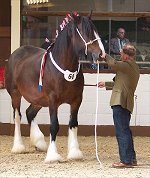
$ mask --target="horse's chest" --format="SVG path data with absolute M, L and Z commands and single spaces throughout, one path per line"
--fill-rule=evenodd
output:
M 61 94 L 62 96 L 62 94 L 67 96 L 68 97 L 72 95 L 76 95 L 76 94 L 81 92 L 82 90 L 81 91 L 82 86 L 74 85 L 70 85 L 72 84 L 68 85 L 70 84 L 66 85 L 60 87 L 58 92 L 60 96 Z
M 82 95 L 83 87 L 83 85 L 81 84 L 69 82 L 66 83 L 68 84 L 63 84 L 60 86 L 59 87 L 57 91 L 57 93 L 56 91 L 58 97 L 61 98 L 62 101 L 67 99 L 70 98 L 70 99 L 72 98 L 79 97 L 77 96 Z

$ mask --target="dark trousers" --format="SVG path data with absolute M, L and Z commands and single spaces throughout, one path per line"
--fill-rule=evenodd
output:
M 132 163 L 133 159 L 135 159 L 135 153 L 134 149 L 132 133 L 130 129 L 130 121 L 131 115 L 130 111 L 126 109 L 121 107 L 120 105 L 115 105 L 117 106 L 112 106 L 113 113 L 114 127 L 115 125 L 116 136 L 119 148 L 120 161 L 123 163 L 128 164 Z

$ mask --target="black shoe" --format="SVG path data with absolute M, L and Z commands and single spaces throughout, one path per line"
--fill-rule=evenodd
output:
M 135 159 L 132 160 L 132 165 L 135 166 L 137 166 L 137 160 Z

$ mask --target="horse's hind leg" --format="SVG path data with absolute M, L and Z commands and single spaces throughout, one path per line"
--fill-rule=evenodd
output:
M 15 123 L 14 139 L 14 141 L 12 151 L 14 153 L 23 153 L 25 151 L 25 147 L 22 140 L 21 135 L 20 125 L 21 119 L 20 105 L 21 101 L 21 96 L 19 92 L 15 90 L 11 96 L 12 98 L 12 105 L 14 114 L 13 115 Z
M 46 151 L 47 149 L 47 145 L 45 141 L 44 136 L 40 129 L 39 129 L 38 125 L 34 120 L 34 119 L 38 112 L 41 108 L 40 106 L 32 105 L 32 104 L 27 108 L 26 113 L 27 119 L 30 126 L 30 136 L 31 142 L 38 150 L 42 151 Z
M 82 159 L 83 157 L 83 155 L 79 148 L 79 146 L 77 138 L 78 121 L 78 119 L 77 121 L 78 111 L 80 104 L 79 105 L 75 104 L 76 105 L 71 105 L 71 112 L 69 124 L 69 129 L 68 144 L 68 157 L 66 158 L 71 159 Z

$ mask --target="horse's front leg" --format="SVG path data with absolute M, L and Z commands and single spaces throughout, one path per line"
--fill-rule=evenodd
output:
M 57 114 L 57 108 L 53 109 L 52 110 L 49 106 L 50 116 L 51 123 L 50 130 L 50 141 L 46 157 L 45 162 L 47 163 L 57 161 L 61 161 L 62 159 L 60 155 L 58 154 L 56 144 L 56 137 L 59 130 L 59 126 Z
M 78 114 L 78 110 L 80 105 L 80 103 L 78 107 L 77 107 L 76 103 L 75 105 L 71 105 L 71 112 L 69 124 L 69 129 L 68 144 L 68 157 L 66 158 L 71 159 L 82 159 L 83 157 L 83 155 L 79 148 L 79 146 L 77 136 L 78 122 L 77 118 Z

